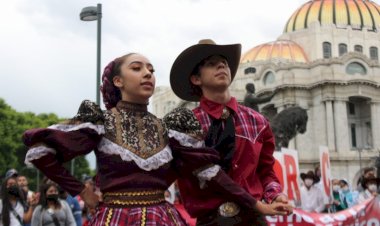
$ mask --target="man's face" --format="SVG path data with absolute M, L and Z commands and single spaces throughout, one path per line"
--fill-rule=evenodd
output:
M 21 187 L 26 187 L 28 186 L 28 182 L 25 176 L 19 176 L 17 179 L 18 186 Z
M 332 185 L 335 186 L 340 186 L 340 181 L 336 179 L 333 179 L 332 181 Z
M 231 82 L 231 72 L 227 60 L 223 57 L 219 55 L 214 55 L 207 58 L 202 63 L 199 70 L 200 76 L 192 75 L 191 80 L 194 85 L 200 86 L 202 90 L 205 89 L 212 91 L 213 90 L 217 90 L 222 91 L 227 89 Z

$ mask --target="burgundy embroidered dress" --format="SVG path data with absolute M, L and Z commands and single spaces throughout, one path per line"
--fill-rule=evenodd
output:
M 92 102 L 84 101 L 75 117 L 64 124 L 55 125 L 45 128 L 31 129 L 25 132 L 23 139 L 25 144 L 30 147 L 26 155 L 25 163 L 32 163 L 48 177 L 59 184 L 73 196 L 78 195 L 85 187 L 64 168 L 62 164 L 80 155 L 84 155 L 94 150 L 97 159 L 100 188 L 103 195 L 103 200 L 90 224 L 91 225 L 185 225 L 183 220 L 173 206 L 164 200 L 164 191 L 179 177 L 184 177 L 218 161 L 218 153 L 211 149 L 204 148 L 203 142 L 192 138 L 202 131 L 200 126 L 195 117 L 191 114 L 190 118 L 186 118 L 186 125 L 176 125 L 185 131 L 169 130 L 165 124 L 147 111 L 147 106 L 129 103 L 121 101 L 111 110 L 103 111 Z

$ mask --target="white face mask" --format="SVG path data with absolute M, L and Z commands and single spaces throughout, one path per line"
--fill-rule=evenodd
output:
M 368 185 L 368 190 L 372 192 L 376 192 L 377 190 L 377 185 L 375 184 L 372 184 Z
M 338 192 L 340 190 L 340 186 L 338 185 L 333 185 L 333 191 Z
M 305 181 L 304 182 L 307 187 L 311 187 L 313 184 L 313 180 L 311 179 L 307 179 L 309 178 L 305 179 Z
M 348 192 L 349 191 L 349 187 L 346 186 L 341 189 L 345 192 Z

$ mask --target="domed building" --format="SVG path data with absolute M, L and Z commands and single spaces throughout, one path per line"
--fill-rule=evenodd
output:
M 314 168 L 318 163 L 320 145 L 328 146 L 330 151 L 332 176 L 338 178 L 348 178 L 351 182 L 356 180 L 360 174 L 360 167 L 373 166 L 375 158 L 379 155 L 380 147 L 380 69 L 378 51 L 380 44 L 380 6 L 372 1 L 354 0 L 314 0 L 304 4 L 292 14 L 285 26 L 283 34 L 278 37 L 277 41 L 271 42 L 257 46 L 243 54 L 239 70 L 232 85 L 233 95 L 240 97 L 242 102 L 245 92 L 245 84 L 250 82 L 255 84 L 257 96 L 264 95 L 270 92 L 277 92 L 270 102 L 260 105 L 260 111 L 269 117 L 290 106 L 299 106 L 306 109 L 309 117 L 306 133 L 297 135 L 290 143 L 290 148 L 298 150 L 301 171 Z
M 270 117 L 291 106 L 299 106 L 307 110 L 309 119 L 306 133 L 297 135 L 290 143 L 290 147 L 299 151 L 300 171 L 312 169 L 319 164 L 319 145 L 329 146 L 332 171 L 332 176 L 338 178 L 347 178 L 351 182 L 356 181 L 361 173 L 359 168 L 374 165 L 375 157 L 379 156 L 380 142 L 380 69 L 378 48 L 380 48 L 380 6 L 373 1 L 357 0 L 313 0 L 305 3 L 292 14 L 285 24 L 283 33 L 274 41 L 259 45 L 249 50 L 243 54 L 237 74 L 231 86 L 232 95 L 242 102 L 246 93 L 245 87 L 246 83 L 254 83 L 257 96 L 264 96 L 275 91 L 274 96 L 270 102 L 259 105 L 261 112 Z M 164 95 L 169 96 L 179 105 L 179 101 L 172 92 L 153 96 L 153 104 L 163 100 Z M 155 113 L 164 113 L 159 107 L 154 109 Z

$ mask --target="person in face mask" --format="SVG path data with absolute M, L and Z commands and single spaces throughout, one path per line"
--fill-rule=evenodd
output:
M 359 197 L 358 199 L 359 203 L 363 202 L 368 199 L 369 199 L 378 195 L 378 190 L 380 182 L 380 178 L 376 178 L 376 177 L 372 175 L 367 178 L 365 178 L 362 182 L 362 186 L 364 189 L 364 191 L 360 192 Z
M 340 181 L 337 179 L 333 179 L 332 182 L 333 197 L 332 206 L 331 205 L 332 212 L 337 212 L 343 210 L 347 208 L 347 206 L 343 201 L 343 196 L 340 185 Z
M 338 183 L 340 183 L 342 195 L 342 199 L 345 206 L 347 206 L 347 208 L 349 208 L 357 204 L 358 196 L 358 192 L 356 191 L 351 191 L 350 187 L 347 181 L 348 180 L 343 179 Z
M 23 198 L 23 194 L 17 185 L 16 177 L 12 176 L 8 176 L 10 177 L 6 177 L 1 187 L 0 213 L 0 226 L 21 226 L 30 223 L 34 207 L 37 203 L 37 200 L 33 199 L 30 200 L 29 205 L 25 203 Z
M 77 226 L 70 208 L 66 201 L 59 199 L 58 189 L 57 185 L 53 183 L 43 184 L 40 189 L 40 199 L 39 204 L 36 208 L 33 214 L 32 219 L 32 225 L 39 226 Z
M 324 209 L 325 207 L 323 198 L 322 193 L 314 184 L 315 184 L 316 179 L 315 175 L 313 171 L 308 171 L 306 174 L 302 172 L 300 176 L 303 181 L 304 186 L 301 187 L 301 208 L 306 211 L 310 212 L 314 212 L 321 213 Z

